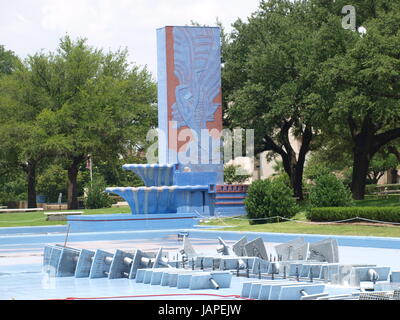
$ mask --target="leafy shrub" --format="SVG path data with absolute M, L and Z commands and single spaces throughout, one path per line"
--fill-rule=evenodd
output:
M 317 207 L 330 207 L 349 206 L 353 203 L 351 192 L 335 175 L 330 173 L 318 176 L 315 181 L 315 185 L 310 188 L 309 200 L 312 206 Z
M 27 195 L 26 178 L 24 175 L 20 174 L 10 179 L 0 180 L 0 205 L 4 205 L 10 208 L 18 208 L 18 202 L 27 199 Z
M 238 184 L 244 183 L 247 179 L 251 177 L 251 175 L 244 173 L 240 166 L 238 165 L 226 165 L 224 169 L 224 182 L 227 184 L 233 184 L 237 183 Z
M 244 200 L 249 219 L 259 219 L 277 216 L 289 218 L 293 217 L 297 211 L 297 206 L 292 194 L 293 194 L 292 190 L 286 185 L 282 179 L 275 179 L 271 180 L 255 180 L 250 186 L 248 190 L 248 197 Z M 249 222 L 253 224 L 271 222 L 275 222 L 270 219 L 266 219 L 264 220 L 256 220 Z
M 400 222 L 400 207 L 326 207 L 324 208 L 313 208 L 308 212 L 306 214 L 307 219 L 314 221 L 336 221 L 349 219 L 357 217 L 373 220 L 391 222 Z
M 93 182 L 87 185 L 87 193 L 84 199 L 84 204 L 85 208 L 89 209 L 93 209 L 111 207 L 113 200 L 104 191 L 106 187 L 105 182 L 103 177 L 96 174 L 93 178 Z
M 315 162 L 309 161 L 313 163 L 308 163 L 305 168 L 304 171 L 304 177 L 307 179 L 314 180 L 318 178 L 319 176 L 324 175 L 331 173 L 331 169 L 326 166 L 325 164 L 318 162 L 313 161 Z
M 46 196 L 46 202 L 53 203 L 57 202 L 60 193 L 62 193 L 65 200 L 67 193 L 67 170 L 63 169 L 60 165 L 54 164 L 47 167 L 45 171 L 38 176 L 37 183 L 37 194 L 44 195 Z
M 290 188 L 290 179 L 287 173 L 281 173 L 272 177 L 271 178 L 272 180 L 276 181 L 280 180 L 279 181 L 283 183 Z

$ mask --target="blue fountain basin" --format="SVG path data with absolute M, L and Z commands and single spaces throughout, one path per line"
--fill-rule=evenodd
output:
M 177 168 L 177 164 L 126 164 L 121 167 L 125 170 L 129 170 L 132 171 L 138 175 L 143 181 L 147 187 L 156 186 L 169 186 L 173 185 L 174 172 Z
M 106 188 L 105 192 L 117 194 L 127 201 L 133 214 L 157 214 L 183 212 L 192 212 L 204 205 L 204 198 L 208 190 L 208 185 L 194 185 L 190 186 L 186 186 L 136 187 L 112 187 Z
M 182 229 L 193 228 L 197 223 L 197 215 L 188 213 L 157 214 L 134 216 L 126 213 L 124 214 L 108 214 L 73 216 L 68 217 L 69 232 L 73 234 L 78 233 L 95 232 L 93 233 L 118 231 L 118 235 L 122 231 L 136 231 L 151 230 L 174 229 Z M 111 240 L 112 236 L 108 235 L 108 240 Z

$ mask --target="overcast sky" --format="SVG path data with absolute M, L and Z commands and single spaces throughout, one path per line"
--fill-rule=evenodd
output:
M 127 48 L 129 53 L 129 60 L 139 65 L 146 65 L 156 79 L 156 29 L 168 25 L 189 25 L 191 20 L 208 25 L 215 25 L 217 16 L 227 31 L 231 30 L 230 25 L 239 17 L 244 20 L 258 8 L 259 0 L 0 0 L 0 44 L 13 51 L 19 56 L 23 58 L 30 54 L 34 54 L 42 49 L 46 52 L 55 51 L 61 37 L 68 33 L 73 39 L 80 37 L 87 37 L 89 45 L 106 50 L 114 51 L 120 48 Z

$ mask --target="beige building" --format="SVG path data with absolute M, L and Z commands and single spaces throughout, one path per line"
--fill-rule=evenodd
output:
M 261 179 L 265 179 L 270 177 L 277 173 L 275 169 L 277 166 L 277 161 L 281 161 L 279 154 L 272 160 L 268 161 L 267 157 L 268 151 L 265 151 L 255 156 L 255 160 L 248 157 L 237 157 L 226 164 L 229 165 L 237 165 L 241 167 L 245 172 L 252 176 L 244 183 L 250 183 L 255 180 Z M 298 154 L 301 146 L 301 142 L 297 139 L 290 135 L 289 139 L 293 149 Z
M 237 165 L 241 167 L 246 173 L 251 175 L 251 177 L 245 181 L 246 184 L 259 179 L 265 179 L 270 177 L 277 173 L 275 169 L 277 166 L 277 161 L 281 161 L 279 154 L 272 160 L 268 161 L 267 158 L 268 151 L 264 151 L 256 156 L 254 160 L 248 157 L 238 157 L 228 162 L 227 165 Z M 396 184 L 400 182 L 400 175 L 398 170 L 389 170 L 379 179 L 378 184 Z M 299 140 L 290 135 L 290 140 L 292 147 L 298 155 L 301 145 Z

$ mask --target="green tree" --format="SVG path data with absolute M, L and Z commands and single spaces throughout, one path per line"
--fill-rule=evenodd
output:
M 322 64 L 339 52 L 343 52 L 348 36 L 340 26 L 340 16 L 324 16 L 324 10 L 308 1 L 271 0 L 261 1 L 259 9 L 249 18 L 247 23 L 239 20 L 234 23 L 234 28 L 223 48 L 223 90 L 225 94 L 224 105 L 229 127 L 245 126 L 255 130 L 255 153 L 267 150 L 281 157 L 284 169 L 289 176 L 295 197 L 303 200 L 303 174 L 306 155 L 315 147 L 313 142 L 318 135 L 319 126 L 323 125 L 321 118 L 316 116 L 315 109 L 319 107 L 315 102 L 314 96 L 317 84 L 317 76 L 320 72 Z
M 336 173 L 340 175 L 343 182 L 347 185 L 351 186 L 352 168 L 352 155 L 351 140 L 344 140 L 342 136 L 342 140 L 339 139 L 326 141 L 325 145 L 311 154 L 307 161 L 305 168 L 305 178 L 312 180 L 323 174 Z M 384 147 L 374 155 L 370 162 L 367 175 L 367 184 L 376 184 L 378 181 L 387 171 L 396 169 L 400 162 L 400 155 L 397 151 L 397 144 L 394 142 Z
M 29 63 L 23 63 L 17 65 L 14 72 L 0 79 L 0 124 L 0 139 L 1 159 L 5 164 L 5 171 L 21 169 L 25 172 L 27 181 L 27 189 L 28 207 L 36 207 L 36 179 L 38 167 L 43 159 L 48 156 L 48 152 L 45 146 L 45 142 L 47 138 L 46 134 L 40 126 L 37 117 L 49 102 L 46 96 L 41 89 L 34 86 L 32 82 L 33 75 Z
M 48 166 L 38 175 L 37 184 L 37 192 L 42 195 L 46 195 L 46 202 L 50 202 L 57 203 L 60 192 L 61 193 L 66 196 L 67 184 L 67 178 L 66 171 L 59 163 L 53 163 Z
M 0 76 L 10 74 L 15 70 L 17 66 L 21 63 L 19 59 L 15 54 L 14 52 L 10 50 L 6 50 L 4 46 L 0 44 Z
M 20 190 L 19 186 L 15 188 L 10 186 L 16 186 L 14 181 L 21 181 L 21 175 L 19 171 L 20 169 L 18 165 L 18 154 L 14 148 L 10 149 L 6 146 L 8 145 L 6 138 L 9 138 L 4 135 L 4 127 L 5 123 L 3 118 L 0 116 L 3 121 L 2 125 L 0 127 L 0 203 L 4 203 L 13 200 L 19 199 Z M 0 78 L 8 76 L 13 73 L 20 64 L 19 58 L 11 51 L 6 49 L 4 46 L 0 45 Z M 7 90 L 4 90 L 0 87 L 0 103 L 4 103 L 6 99 L 5 95 Z M 5 81 L 6 83 L 11 80 L 0 79 L 0 86 Z M 4 108 L 0 106 L 0 111 Z
M 377 153 L 376 153 L 370 162 L 369 169 L 367 176 L 367 182 L 370 184 L 377 184 L 380 178 L 389 170 L 396 169 L 399 164 L 399 162 L 395 155 L 389 153 L 385 150 L 381 150 Z
M 385 145 L 400 137 L 400 58 L 399 54 L 400 40 L 400 35 L 398 31 L 400 27 L 400 1 L 383 1 L 361 0 L 352 2 L 357 12 L 357 26 L 363 25 L 367 31 L 363 36 L 356 32 L 346 30 L 350 37 L 344 53 L 336 55 L 325 62 L 319 76 L 319 93 L 314 97 L 320 107 L 317 111 L 326 122 L 325 131 L 335 132 L 335 136 L 339 138 L 346 131 L 345 135 L 349 134 L 352 148 L 352 181 L 351 188 L 354 199 L 363 199 L 371 160 Z M 336 5 L 344 4 L 340 0 Z
M 140 69 L 136 66 L 130 67 L 127 61 L 127 50 L 107 53 L 89 46 L 86 39 L 71 40 L 68 35 L 61 39 L 57 53 L 40 53 L 30 58 L 34 66 L 35 84 L 44 90 L 51 101 L 47 108 L 42 111 L 38 118 L 48 137 L 45 146 L 65 160 L 68 179 L 68 207 L 72 209 L 77 208 L 78 185 L 77 180 L 79 169 L 89 155 L 98 159 L 105 159 L 110 162 L 131 151 L 139 152 L 145 144 L 145 135 L 148 129 L 156 123 L 156 114 L 154 104 L 156 100 L 156 87 L 147 69 Z

